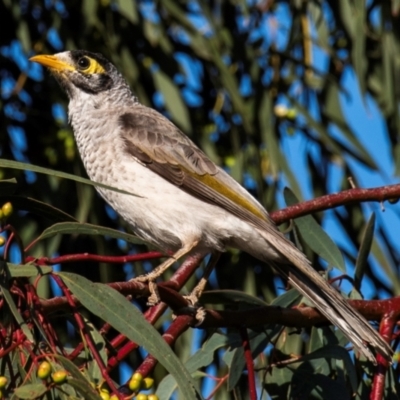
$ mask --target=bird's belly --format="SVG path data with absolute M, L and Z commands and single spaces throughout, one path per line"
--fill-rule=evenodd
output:
M 224 250 L 225 242 L 229 241 L 232 228 L 227 221 L 233 217 L 227 211 L 199 200 L 185 192 L 134 160 L 120 159 L 118 163 L 118 169 L 108 166 L 104 168 L 94 167 L 87 168 L 88 174 L 93 181 L 102 183 L 132 193 L 132 195 L 117 192 L 100 188 L 96 188 L 102 196 L 120 216 L 130 224 L 134 232 L 140 237 L 166 250 L 172 250 L 177 249 L 192 238 L 199 241 L 202 246 L 211 249 Z

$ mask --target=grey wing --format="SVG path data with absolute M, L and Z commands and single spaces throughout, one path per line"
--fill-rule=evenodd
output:
M 171 122 L 156 111 L 139 104 L 120 116 L 118 121 L 127 151 L 150 169 L 170 182 L 180 187 L 188 193 L 207 202 L 226 209 L 238 217 L 259 227 L 275 233 L 279 233 L 267 212 L 256 199 L 227 173 L 213 163 L 198 147 Z M 221 190 L 221 188 L 229 188 L 229 190 Z
M 138 149 L 149 157 L 153 161 L 162 164 L 168 164 L 174 166 L 181 166 L 185 169 L 200 175 L 208 174 L 215 175 L 218 171 L 218 167 L 186 136 L 171 122 L 156 111 L 142 105 L 138 104 L 126 113 L 121 115 L 118 122 L 122 130 L 125 140 L 130 141 L 137 146 Z

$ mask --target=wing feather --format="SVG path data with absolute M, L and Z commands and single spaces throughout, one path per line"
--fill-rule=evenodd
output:
M 139 110 L 132 109 L 119 117 L 119 124 L 127 152 L 145 165 L 151 170 L 188 193 L 207 202 L 223 208 L 242 219 L 283 238 L 275 228 L 274 224 L 265 210 L 248 192 L 224 171 L 216 166 L 202 151 L 173 124 L 155 111 L 141 105 Z

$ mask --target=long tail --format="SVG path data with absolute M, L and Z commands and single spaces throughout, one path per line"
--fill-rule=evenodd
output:
M 322 278 L 318 272 L 313 269 L 305 255 L 301 252 L 288 241 L 277 237 L 272 238 L 268 233 L 259 231 L 271 246 L 272 245 L 281 255 L 291 263 L 273 264 L 279 273 L 288 278 L 289 282 L 302 294 L 311 300 L 319 311 L 331 322 L 340 329 L 353 344 L 355 348 L 359 351 L 369 360 L 376 364 L 374 353 L 370 350 L 373 349 L 384 357 L 390 361 L 392 357 L 393 351 L 390 346 L 368 322 L 362 315 L 349 305 L 345 299 L 326 280 Z

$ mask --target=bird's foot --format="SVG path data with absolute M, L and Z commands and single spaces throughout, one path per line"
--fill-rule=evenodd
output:
M 150 306 L 154 306 L 160 303 L 161 301 L 157 285 L 150 273 L 132 279 L 132 281 L 134 281 L 142 283 L 148 283 L 148 287 L 150 292 L 150 296 L 148 297 L 146 305 Z
M 195 326 L 197 326 L 201 325 L 204 320 L 206 315 L 205 308 L 199 305 L 198 296 L 193 291 L 190 295 L 184 296 L 185 300 L 189 303 L 189 308 L 190 308 L 195 311 L 194 317 L 195 316 L 196 321 Z

